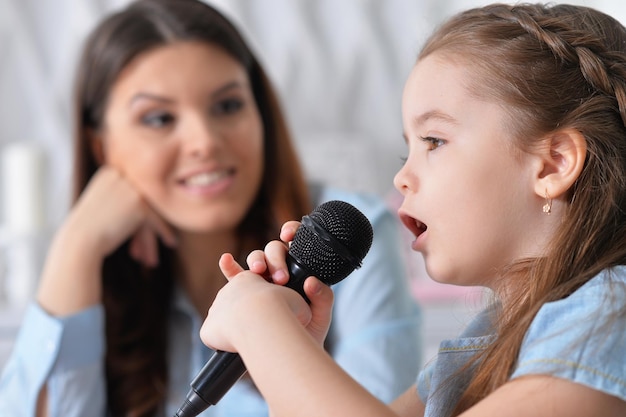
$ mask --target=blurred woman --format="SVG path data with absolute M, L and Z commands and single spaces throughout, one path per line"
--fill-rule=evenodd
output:
M 84 49 L 76 86 L 75 109 L 75 204 L 54 238 L 45 265 L 36 301 L 30 306 L 11 357 L 0 380 L 0 414 L 18 416 L 142 416 L 173 415 L 189 389 L 189 383 L 212 353 L 199 340 L 199 328 L 215 296 L 227 281 L 217 266 L 221 253 L 231 252 L 242 262 L 247 253 L 277 237 L 281 223 L 307 214 L 314 204 L 337 198 L 357 206 L 372 222 L 376 238 L 362 268 L 335 288 L 337 307 L 327 347 L 339 363 L 377 397 L 388 402 L 410 383 L 419 365 L 419 313 L 409 293 L 397 245 L 399 241 L 393 217 L 377 199 L 306 185 L 276 96 L 264 72 L 236 28 L 216 10 L 198 0 L 142 0 L 106 18 L 92 33 Z M 249 378 L 244 378 L 214 407 L 202 414 L 208 416 L 262 416 L 268 413 L 264 402 Z

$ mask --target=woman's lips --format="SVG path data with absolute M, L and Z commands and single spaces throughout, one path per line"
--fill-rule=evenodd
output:
M 187 175 L 179 180 L 179 184 L 188 192 L 199 195 L 216 195 L 225 191 L 233 184 L 236 172 L 235 169 L 230 168 L 225 169 L 197 172 L 191 175 Z
M 197 186 L 199 187 L 212 185 L 233 174 L 228 170 L 221 170 L 219 171 L 207 172 L 203 172 L 189 177 L 182 180 L 182 183 L 188 186 Z

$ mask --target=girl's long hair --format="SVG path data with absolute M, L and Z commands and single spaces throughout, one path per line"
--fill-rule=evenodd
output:
M 565 216 L 544 257 L 522 260 L 502 271 L 507 293 L 506 304 L 497 321 L 495 342 L 471 362 L 476 368 L 452 415 L 457 415 L 475 404 L 508 380 L 513 371 L 523 338 L 537 312 L 544 303 L 567 297 L 603 269 L 626 263 L 626 29 L 614 19 L 594 9 L 567 5 L 520 4 L 516 5 L 495 4 L 459 13 L 441 26 L 425 44 L 419 59 L 435 53 L 465 67 L 475 80 L 468 87 L 473 94 L 491 101 L 501 103 L 509 114 L 508 121 L 518 148 L 531 153 L 540 138 L 560 129 L 571 128 L 582 133 L 587 143 L 587 154 L 582 172 L 568 193 L 569 203 Z
M 277 236 L 280 225 L 287 220 L 300 218 L 311 210 L 309 196 L 300 165 L 275 93 L 264 71 L 237 29 L 217 10 L 198 0 L 141 0 L 131 4 L 125 9 L 109 16 L 91 34 L 84 48 L 76 80 L 74 112 L 75 120 L 74 201 L 78 198 L 99 166 L 89 143 L 89 132 L 101 129 L 110 91 L 120 73 L 135 57 L 147 50 L 179 41 L 202 41 L 222 48 L 246 69 L 263 123 L 265 147 L 264 164 L 265 170 L 260 189 L 252 206 L 238 228 L 239 252 L 243 254 L 260 247 Z M 160 244 L 160 265 L 148 271 L 129 257 L 128 242 L 104 260 L 103 269 L 103 302 L 106 314 L 106 372 L 108 405 L 114 416 L 150 416 L 155 414 L 164 403 L 168 379 L 166 358 L 167 338 L 167 320 L 173 292 L 173 252 Z

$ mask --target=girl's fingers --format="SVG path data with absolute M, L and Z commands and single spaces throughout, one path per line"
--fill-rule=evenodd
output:
M 247 257 L 246 261 L 250 270 L 251 271 L 257 274 L 262 275 L 267 271 L 267 265 L 264 252 L 261 250 L 255 250 L 250 253 Z
M 289 278 L 287 263 L 287 256 L 288 248 L 282 241 L 271 241 L 266 246 L 263 253 L 268 272 L 273 282 L 280 285 L 284 285 L 288 282 Z
M 218 264 L 221 270 L 224 275 L 229 281 L 241 272 L 245 271 L 235 260 L 231 253 L 224 253 L 220 258 Z
M 250 253 L 246 260 L 250 271 L 263 276 L 268 280 L 281 285 L 287 284 L 288 279 L 288 275 L 286 263 L 287 249 L 284 243 L 277 241 L 272 241 L 266 245 L 265 250 L 256 250 Z
M 297 230 L 301 223 L 297 221 L 289 221 L 284 223 L 281 229 L 280 234 L 280 239 L 284 242 L 291 242 L 293 239 Z
M 263 251 L 259 250 L 255 250 L 248 255 L 246 261 L 250 271 L 263 276 L 277 284 L 283 285 L 287 283 L 289 279 L 288 270 L 286 260 L 288 247 L 284 242 L 288 242 L 292 240 L 300 223 L 296 221 L 289 221 L 282 226 L 280 236 L 283 242 L 276 240 L 268 243 Z
M 259 250 L 255 250 L 248 255 L 246 261 L 250 271 L 263 276 L 277 284 L 284 285 L 289 281 L 289 275 L 287 263 L 287 257 L 288 247 L 285 243 L 291 241 L 294 237 L 297 230 L 300 225 L 299 221 L 289 221 L 284 223 L 281 229 L 280 236 L 282 242 L 277 240 L 269 242 L 265 247 L 263 251 Z
M 332 308 L 334 300 L 334 295 L 332 289 L 315 277 L 308 277 L 304 283 L 304 291 L 310 301 L 311 315 L 311 319 L 307 327 L 309 332 L 318 342 L 322 343 L 326 337 L 330 323 L 332 314 Z

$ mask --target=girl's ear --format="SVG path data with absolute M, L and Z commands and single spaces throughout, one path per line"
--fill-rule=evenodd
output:
M 587 145 L 585 138 L 578 130 L 569 128 L 556 131 L 545 139 L 545 145 L 538 154 L 539 162 L 539 166 L 535 183 L 535 191 L 540 198 L 545 198 L 547 194 L 551 198 L 558 198 L 566 193 L 578 178 L 583 168 L 586 159 Z
M 103 137 L 96 132 L 92 129 L 87 130 L 87 135 L 92 154 L 93 154 L 94 158 L 99 165 L 103 165 L 105 160 L 104 153 L 104 148 Z

